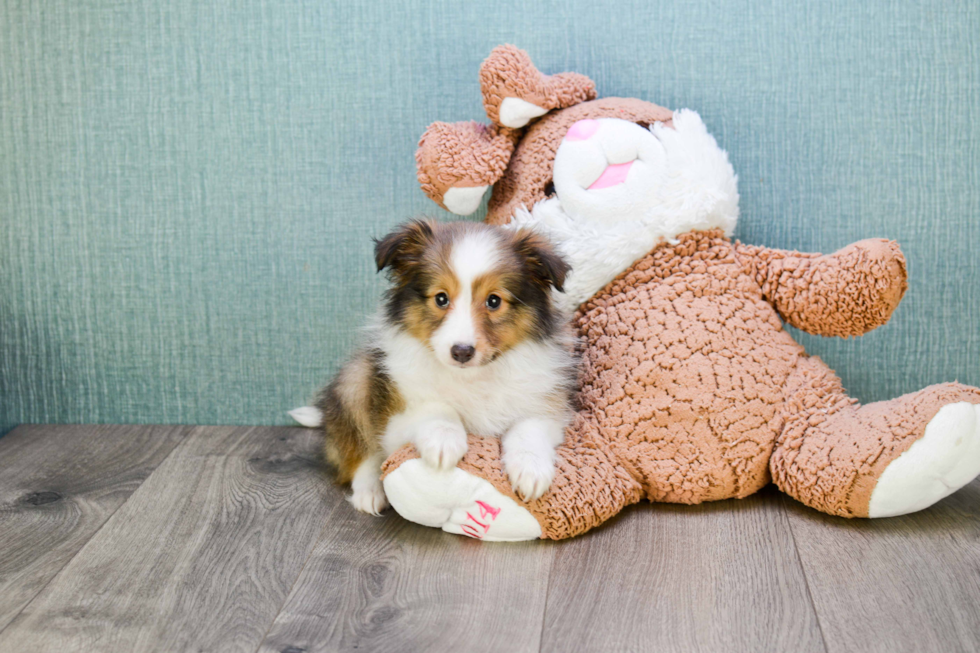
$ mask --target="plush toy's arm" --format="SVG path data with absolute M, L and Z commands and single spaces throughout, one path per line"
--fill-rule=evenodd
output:
M 898 244 L 884 239 L 869 239 L 856 242 L 830 255 L 803 253 L 737 244 L 736 249 L 741 262 L 760 284 L 764 296 L 790 325 L 815 335 L 844 337 L 860 335 L 886 323 L 899 303 L 907 287 L 906 263 Z

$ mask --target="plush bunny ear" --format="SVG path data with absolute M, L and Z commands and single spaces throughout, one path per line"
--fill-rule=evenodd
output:
M 553 109 L 569 107 L 596 98 L 595 84 L 588 78 L 576 73 L 562 73 L 551 76 L 544 75 L 537 70 L 526 52 L 512 45 L 497 46 L 483 63 L 480 70 L 480 79 L 486 113 L 491 122 L 514 129 L 524 127 L 531 120 L 544 114 Z
M 430 125 L 420 140 L 416 155 L 418 179 L 423 191 L 435 202 L 450 212 L 460 215 L 469 215 L 477 209 L 486 190 L 502 176 L 515 146 L 519 133 L 513 130 L 471 122 L 446 123 L 437 122 Z

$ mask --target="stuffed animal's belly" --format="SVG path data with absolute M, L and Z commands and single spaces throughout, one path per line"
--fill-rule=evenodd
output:
M 783 330 L 778 316 L 739 268 L 722 260 L 682 275 L 667 275 L 632 284 L 630 290 L 581 314 L 578 325 L 586 340 L 581 401 L 585 413 L 599 428 L 602 437 L 631 469 L 651 500 L 688 503 L 747 496 L 769 482 L 768 463 L 781 422 L 785 383 L 804 350 Z

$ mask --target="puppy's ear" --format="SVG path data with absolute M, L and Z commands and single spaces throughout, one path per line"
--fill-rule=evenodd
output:
M 434 237 L 434 223 L 421 220 L 415 220 L 399 227 L 394 231 L 380 239 L 375 239 L 375 261 L 379 272 L 386 269 L 395 274 L 402 276 L 411 268 L 419 263 L 425 249 Z
M 533 231 L 521 229 L 515 233 L 516 252 L 523 258 L 530 273 L 538 282 L 545 286 L 552 286 L 560 292 L 564 292 L 563 287 L 567 274 L 571 271 L 571 267 L 564 260 L 554 249 L 548 240 Z

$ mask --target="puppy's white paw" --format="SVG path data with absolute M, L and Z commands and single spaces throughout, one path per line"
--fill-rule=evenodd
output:
M 545 457 L 530 451 L 506 452 L 503 462 L 511 484 L 516 494 L 525 502 L 533 501 L 541 497 L 549 488 L 554 477 L 555 471 L 554 463 L 551 457 Z
M 379 517 L 380 513 L 388 507 L 388 502 L 383 487 L 379 481 L 376 486 L 355 488 L 348 500 L 356 510 Z
M 461 425 L 447 421 L 435 421 L 426 424 L 421 427 L 414 443 L 424 461 L 433 468 L 440 470 L 449 470 L 455 467 L 467 451 L 467 434 Z

